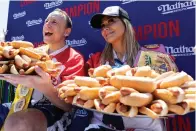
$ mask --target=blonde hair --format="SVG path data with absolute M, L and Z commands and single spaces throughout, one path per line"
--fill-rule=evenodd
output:
M 123 18 L 121 19 L 124 24 L 125 28 L 125 31 L 123 37 L 124 37 L 123 40 L 123 46 L 125 46 L 126 56 L 127 60 L 126 61 L 128 65 L 133 66 L 135 59 L 140 47 L 137 41 L 136 40 L 135 36 L 135 32 L 132 25 L 131 24 L 127 19 Z M 113 49 L 112 44 L 106 43 L 105 47 L 102 53 L 100 61 L 101 64 L 105 64 L 107 60 L 110 64 L 114 64 L 114 62 Z

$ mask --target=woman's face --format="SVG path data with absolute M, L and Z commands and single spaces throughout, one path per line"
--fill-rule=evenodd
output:
M 102 21 L 101 28 L 101 33 L 104 38 L 105 39 L 107 43 L 109 43 L 113 44 L 118 42 L 122 40 L 125 30 L 125 27 L 123 23 L 120 18 L 116 17 L 111 17 L 105 16 Z
M 59 12 L 55 11 L 51 13 L 50 13 L 46 19 L 43 27 L 43 39 L 45 43 L 50 44 L 54 44 L 64 41 L 65 37 L 66 23 L 65 19 Z

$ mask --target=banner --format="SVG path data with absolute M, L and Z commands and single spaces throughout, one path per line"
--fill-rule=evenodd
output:
M 16 40 L 25 40 L 33 42 L 35 46 L 43 44 L 42 29 L 45 20 L 48 14 L 57 8 L 63 9 L 65 11 L 71 16 L 73 23 L 73 27 L 71 35 L 67 40 L 67 44 L 71 46 L 82 53 L 86 61 L 91 54 L 102 50 L 105 44 L 104 40 L 101 35 L 100 30 L 92 29 L 89 24 L 91 17 L 96 13 L 102 12 L 107 6 L 118 5 L 120 6 L 128 12 L 135 30 L 137 39 L 140 45 L 149 44 L 164 44 L 167 52 L 174 56 L 176 59 L 176 63 L 180 71 L 183 70 L 195 78 L 195 58 L 193 49 L 195 45 L 195 9 L 196 1 L 148 1 L 148 2 L 133 0 L 105 1 L 64 1 L 60 0 L 48 1 L 25 1 L 11 1 L 10 3 L 8 21 L 8 34 L 6 38 L 7 41 Z M 184 116 L 178 116 L 167 120 L 168 131 L 193 131 L 195 128 L 195 111 L 194 113 L 190 113 Z

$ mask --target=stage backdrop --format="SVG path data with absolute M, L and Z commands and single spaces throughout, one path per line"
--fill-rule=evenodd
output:
M 67 41 L 68 44 L 78 50 L 84 55 L 86 60 L 87 60 L 92 53 L 102 50 L 105 44 L 99 30 L 92 29 L 89 25 L 89 20 L 95 13 L 102 12 L 106 6 L 118 5 L 128 11 L 132 23 L 136 32 L 136 37 L 141 45 L 148 44 L 164 44 L 166 48 L 166 51 L 175 57 L 179 70 L 183 70 L 195 78 L 195 59 L 193 48 L 195 45 L 195 8 L 196 2 L 190 1 L 162 1 L 146 2 L 134 0 L 121 0 L 113 2 L 97 1 L 80 1 L 80 2 L 56 0 L 54 1 L 29 1 L 24 0 L 24 1 L 10 1 L 8 24 L 8 34 L 6 38 L 7 41 L 16 40 L 24 40 L 33 42 L 37 46 L 43 43 L 42 36 L 42 28 L 44 21 L 48 14 L 56 8 L 64 9 L 71 17 L 73 21 L 73 29 L 71 35 Z M 195 118 L 194 120 L 195 113 L 191 113 L 183 117 L 179 116 L 167 120 L 168 131 L 191 131 L 195 130 Z

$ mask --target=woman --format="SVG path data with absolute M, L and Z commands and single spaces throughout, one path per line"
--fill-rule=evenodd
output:
M 139 45 L 136 41 L 134 31 L 132 26 L 127 12 L 118 6 L 112 6 L 105 9 L 102 14 L 97 14 L 93 16 L 90 22 L 92 27 L 97 29 L 101 29 L 101 33 L 106 42 L 106 45 L 102 53 L 97 53 L 91 56 L 91 57 L 87 62 L 87 69 L 91 68 L 95 68 L 101 65 L 105 64 L 109 64 L 114 67 L 119 67 L 125 64 L 129 64 L 132 68 L 137 54 L 139 50 Z M 148 130 L 159 131 L 163 131 L 163 125 L 162 120 L 158 119 L 154 120 L 150 118 L 129 118 L 113 116 L 108 115 L 104 115 L 100 113 L 94 112 L 94 115 L 89 126 L 84 130 L 89 131 L 93 131 L 122 130 L 127 130 L 144 131 Z
M 68 79 L 72 79 L 76 75 L 84 75 L 84 61 L 83 56 L 76 51 L 72 48 L 68 47 L 65 41 L 70 34 L 72 26 L 72 22 L 70 18 L 67 13 L 59 9 L 56 9 L 48 15 L 45 21 L 43 28 L 43 40 L 48 45 L 39 47 L 40 50 L 44 50 L 51 56 L 52 60 L 57 61 L 62 63 L 60 72 L 56 78 L 51 79 L 50 75 L 42 70 L 38 67 L 34 68 L 38 76 L 31 76 L 7 75 L 2 75 L 5 76 L 0 78 L 7 81 L 13 84 L 20 84 L 26 87 L 30 87 L 34 89 L 31 102 L 29 106 L 29 109 L 14 113 L 10 116 L 8 118 L 5 123 L 4 128 L 5 126 L 5 131 L 9 131 L 17 129 L 19 131 L 36 131 L 45 130 L 52 131 L 56 130 L 61 131 L 67 130 L 67 127 L 71 122 L 70 114 L 68 113 L 71 109 L 71 105 L 65 104 L 65 102 L 59 99 L 56 91 L 55 86 L 63 81 Z

